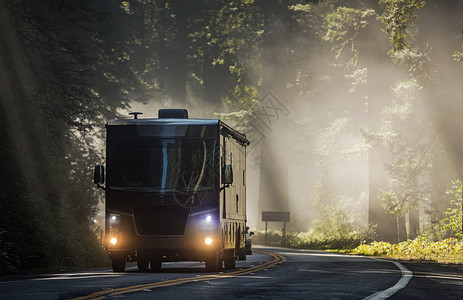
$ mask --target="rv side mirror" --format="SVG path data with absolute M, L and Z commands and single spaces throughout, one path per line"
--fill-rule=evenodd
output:
M 94 183 L 97 184 L 103 184 L 104 182 L 104 166 L 100 164 L 95 166 L 94 175 Z
M 223 184 L 232 184 L 233 182 L 233 173 L 232 166 L 230 164 L 226 164 L 224 170 Z

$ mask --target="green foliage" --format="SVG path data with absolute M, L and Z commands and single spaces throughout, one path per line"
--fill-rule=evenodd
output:
M 322 178 L 330 171 L 330 168 L 346 162 L 346 158 L 352 158 L 361 155 L 361 145 L 355 145 L 359 151 L 353 151 L 356 149 L 349 148 L 346 146 L 352 143 L 348 134 L 352 128 L 353 122 L 353 118 L 338 118 L 328 124 L 327 127 L 320 131 L 319 142 L 315 145 L 315 149 L 313 151 L 316 158 L 316 163 Z
M 320 177 L 318 183 L 313 186 L 311 192 L 312 206 L 316 213 L 316 217 L 309 226 L 306 233 L 300 233 L 292 242 L 293 247 L 313 247 L 324 248 L 341 246 L 346 247 L 364 240 L 370 240 L 374 235 L 374 229 L 364 223 L 365 217 L 364 210 L 360 209 L 362 199 L 355 201 L 345 196 L 336 194 L 331 187 L 336 185 L 336 182 L 331 182 L 326 178 L 329 178 L 333 168 L 338 167 L 346 162 L 346 156 L 352 157 L 351 150 L 347 150 L 345 146 L 352 142 L 348 135 L 352 122 L 352 118 L 338 118 L 329 124 L 329 126 L 320 131 L 319 142 L 315 145 L 314 154 L 316 158 L 316 164 L 319 169 Z
M 453 55 L 454 60 L 459 61 L 463 61 L 463 51 L 455 51 Z M 463 49 L 463 46 L 462 47 Z
M 282 246 L 282 231 L 268 230 L 267 233 L 267 245 L 272 246 Z M 254 234 L 251 238 L 253 244 L 264 245 L 266 240 L 266 235 L 264 230 L 253 230 Z M 290 240 L 292 239 L 293 234 L 291 233 L 287 233 L 286 238 Z
M 444 220 L 443 229 L 450 229 L 457 238 L 461 239 L 463 238 L 462 229 L 463 231 L 462 224 L 462 182 L 459 180 L 454 180 L 452 183 L 452 188 L 446 192 L 451 196 L 450 206 L 445 213 L 446 217 Z
M 396 259 L 406 259 L 429 260 L 441 263 L 463 263 L 463 241 L 450 238 L 437 242 L 432 242 L 423 237 L 418 237 L 418 238 L 397 244 L 393 244 L 385 242 L 374 242 L 367 244 L 363 244 L 348 252 L 348 253 L 372 256 L 379 256 L 388 257 Z
M 379 2 L 383 9 L 383 13 L 381 17 L 382 21 L 387 25 L 385 31 L 390 35 L 390 43 L 394 48 L 389 52 L 390 54 L 397 51 L 402 51 L 408 47 L 407 40 L 407 36 L 409 29 L 413 24 L 414 20 L 418 17 L 417 10 L 425 5 L 425 2 L 421 0 L 380 0 Z
M 387 170 L 390 176 L 389 189 L 379 191 L 378 196 L 381 200 L 382 207 L 390 214 L 397 217 L 403 216 L 409 209 L 417 207 L 424 197 L 428 186 L 425 180 L 419 180 L 428 174 L 436 151 L 434 135 L 428 124 L 423 123 L 421 119 L 417 114 L 414 98 L 419 88 L 415 81 L 400 82 L 394 87 L 395 99 L 391 105 L 384 108 L 382 112 L 381 126 L 378 131 L 363 132 L 369 143 L 382 145 L 387 148 L 391 157 L 387 164 Z
M 321 182 L 314 186 L 312 192 L 313 206 L 317 210 L 318 214 L 317 218 L 311 223 L 306 232 L 292 233 L 288 233 L 286 237 L 286 245 L 293 248 L 310 249 L 350 249 L 368 241 L 374 240 L 375 236 L 375 231 L 372 226 L 368 226 L 362 222 L 363 217 L 359 210 L 359 203 L 336 194 L 329 190 L 325 183 Z M 267 245 L 280 246 L 282 243 L 282 233 L 277 231 L 269 231 L 267 234 Z M 252 241 L 259 244 L 265 244 L 265 231 L 257 231 Z
M 327 29 L 324 39 L 331 42 L 334 45 L 332 51 L 336 52 L 335 58 L 339 60 L 344 57 L 340 66 L 355 68 L 359 66 L 360 60 L 360 50 L 361 34 L 369 24 L 368 19 L 376 15 L 373 9 L 362 9 L 338 6 L 335 11 L 326 15 Z
M 288 242 L 290 247 L 300 249 L 313 249 L 318 250 L 341 249 L 351 249 L 359 245 L 365 241 L 365 236 L 362 234 L 355 233 L 351 235 L 341 238 L 343 239 L 329 238 L 328 237 L 320 238 L 318 237 L 306 232 L 301 232 L 290 238 Z M 368 240 L 370 240 L 369 237 L 371 236 L 367 236 Z
M 342 239 L 330 238 L 326 236 L 316 235 L 310 232 L 301 232 L 297 233 L 291 232 L 286 234 L 286 247 L 301 249 L 313 249 L 317 250 L 340 249 L 352 249 L 367 241 L 373 240 L 374 233 L 370 231 L 361 233 L 357 232 L 343 238 Z M 274 246 L 282 246 L 282 232 L 270 230 L 267 233 L 267 245 Z M 253 244 L 265 245 L 265 231 L 260 230 L 255 232 L 255 235 L 252 236 L 252 240 Z
M 309 226 L 307 234 L 301 235 L 302 241 L 297 242 L 303 244 L 312 241 L 322 241 L 328 244 L 332 241 L 349 244 L 355 241 L 370 240 L 374 235 L 374 229 L 362 223 L 362 215 L 359 211 L 359 203 L 338 195 L 332 192 L 320 181 L 312 190 L 313 205 L 318 212 L 318 216 Z
M 412 80 L 425 87 L 430 87 L 436 84 L 433 80 L 434 73 L 436 67 L 434 66 L 430 57 L 431 56 L 430 51 L 432 50 L 427 47 L 423 49 L 420 49 L 416 47 L 410 47 L 399 51 L 395 51 L 390 54 L 392 61 L 397 64 L 404 66 L 409 72 L 409 76 Z
M 394 190 L 379 190 L 378 196 L 381 200 L 381 205 L 384 209 L 387 212 L 393 216 L 399 217 L 404 215 L 409 209 L 417 206 L 416 199 L 410 199 L 412 193 L 406 193 L 404 194 L 396 191 L 402 187 L 394 185 L 391 188 Z M 397 182 L 395 179 L 393 182 Z

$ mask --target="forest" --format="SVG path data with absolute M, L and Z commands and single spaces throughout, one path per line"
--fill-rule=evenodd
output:
M 449 238 L 462 239 L 463 115 L 463 2 L 454 0 L 243 0 L 239 1 L 131 0 L 70 1 L 66 0 L 0 0 L 0 275 L 44 270 L 59 270 L 107 263 L 96 218 L 105 197 L 92 183 L 93 165 L 104 162 L 104 125 L 109 119 L 128 118 L 128 112 L 141 110 L 145 117 L 155 117 L 159 108 L 188 108 L 192 117 L 222 119 L 246 134 L 252 142 L 248 150 L 248 224 L 255 229 L 262 229 L 261 210 L 290 211 L 292 220 L 287 230 L 309 247 L 354 247 L 370 241 L 400 242 L 421 237 L 435 242 Z

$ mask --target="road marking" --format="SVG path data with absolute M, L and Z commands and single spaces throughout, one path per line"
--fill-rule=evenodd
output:
M 134 270 L 138 270 L 138 267 L 136 266 L 129 266 L 131 267 L 126 267 L 125 270 L 127 271 Z M 101 271 L 105 272 L 109 272 L 114 273 L 113 269 L 111 268 L 109 268 Z
M 37 281 L 56 280 L 70 280 L 81 279 L 96 278 L 100 278 L 103 276 L 102 275 L 106 277 L 119 277 L 123 275 L 113 274 L 95 274 L 97 275 L 93 275 L 73 276 L 61 276 L 55 277 L 39 278 L 30 279 L 33 281 Z
M 94 299 L 102 299 L 113 296 L 129 293 L 162 287 L 172 286 L 191 282 L 195 282 L 227 278 L 230 278 L 243 275 L 251 275 L 258 271 L 260 271 L 277 265 L 287 261 L 286 257 L 281 255 L 258 250 L 253 250 L 257 253 L 268 255 L 274 258 L 272 261 L 263 263 L 259 265 L 244 269 L 216 274 L 210 275 L 202 275 L 198 277 L 184 278 L 169 280 L 165 280 L 153 283 L 132 286 L 97 292 L 89 295 L 76 298 L 73 300 Z
M 455 280 L 459 280 L 459 281 L 463 280 L 459 275 L 445 275 L 447 276 L 442 275 L 436 276 L 438 275 L 427 275 L 423 276 L 414 276 L 417 277 L 425 277 L 431 279 L 431 280 L 436 279 L 444 279 Z
M 413 276 L 413 273 L 400 263 L 394 261 L 382 260 L 384 259 L 370 258 L 377 260 L 385 262 L 389 262 L 395 264 L 397 268 L 401 270 L 402 275 L 399 281 L 393 286 L 385 290 L 378 292 L 367 297 L 362 300 L 379 300 L 386 299 L 390 297 L 394 294 L 401 289 L 405 288 L 410 280 Z

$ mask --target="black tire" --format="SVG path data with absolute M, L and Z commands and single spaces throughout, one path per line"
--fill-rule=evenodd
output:
M 137 263 L 139 271 L 143 272 L 147 272 L 148 270 L 149 264 L 149 260 L 147 259 L 138 259 Z
M 236 266 L 236 260 L 234 256 L 229 256 L 231 257 L 226 257 L 224 260 L 225 269 L 234 269 Z
M 125 256 L 114 256 L 116 257 L 112 257 L 112 268 L 114 272 L 125 272 L 126 260 Z
M 157 272 L 161 271 L 162 266 L 162 262 L 161 258 L 153 258 L 150 260 L 151 272 Z
M 215 272 L 219 271 L 222 267 L 222 261 L 219 257 L 218 255 L 212 255 L 211 257 L 207 258 L 205 262 L 206 264 L 206 270 L 210 272 Z
M 239 260 L 246 260 L 246 250 L 245 248 L 241 248 L 239 251 Z

